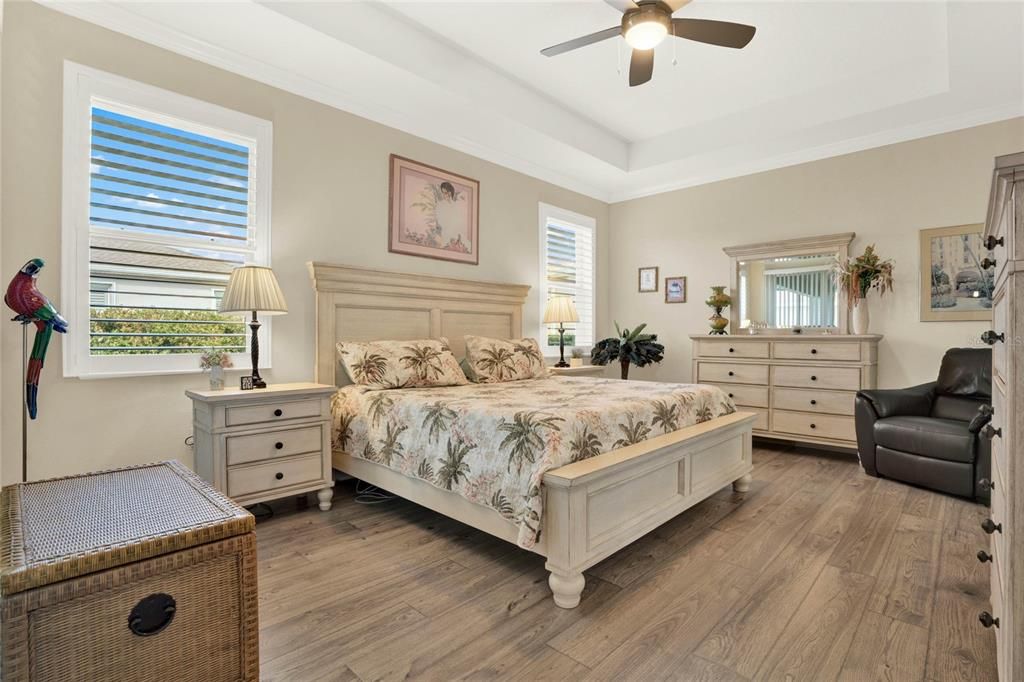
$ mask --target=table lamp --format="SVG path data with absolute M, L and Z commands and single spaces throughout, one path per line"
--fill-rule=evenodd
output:
M 579 317 L 572 298 L 568 296 L 553 296 L 548 300 L 544 314 L 543 323 L 548 324 L 558 323 L 560 359 L 554 367 L 570 367 L 564 357 L 564 335 L 565 331 L 564 322 L 579 322 Z
M 250 324 L 251 333 L 252 388 L 266 388 L 266 382 L 260 377 L 258 369 L 259 359 L 258 329 L 261 325 L 257 317 L 258 312 L 267 315 L 285 314 L 288 310 L 285 299 L 271 268 L 264 266 L 241 266 L 232 271 L 222 299 L 220 309 L 221 313 L 252 313 Z

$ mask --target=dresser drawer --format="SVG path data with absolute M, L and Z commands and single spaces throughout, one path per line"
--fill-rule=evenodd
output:
M 1008 380 L 1006 359 L 1007 345 L 1013 343 L 1012 332 L 1009 328 L 1008 309 L 1008 289 L 1014 285 L 1014 281 L 1011 277 L 995 292 L 993 300 L 993 317 L 991 330 L 1004 335 L 1004 341 L 998 341 L 992 345 L 992 373 L 1006 384 Z
M 1008 478 L 1008 466 L 1006 456 L 1006 439 L 1008 435 L 1008 425 L 1005 410 L 1005 399 L 1002 386 L 999 381 L 992 381 L 992 401 L 993 413 L 991 421 L 991 426 L 1000 430 L 1000 435 L 994 435 L 991 441 L 992 469 L 998 470 L 1004 480 Z
M 825 367 L 803 366 L 774 366 L 773 371 L 773 383 L 777 386 L 835 389 L 855 391 L 860 388 L 861 369 L 854 367 Z
M 854 418 L 850 417 L 807 413 L 773 409 L 771 417 L 771 426 L 773 431 L 779 433 L 785 433 L 851 441 L 855 440 Z
M 778 359 L 857 361 L 861 359 L 859 342 L 778 341 L 774 343 L 774 357 Z
M 701 340 L 697 342 L 698 355 L 706 357 L 731 357 L 763 359 L 769 358 L 769 343 L 765 341 L 745 342 Z
M 772 405 L 775 409 L 853 416 L 855 392 L 784 388 L 772 388 Z
M 996 531 L 989 535 L 993 553 L 1002 559 L 1004 566 L 1008 559 L 1006 543 L 1006 534 L 1008 530 L 1008 524 L 1006 500 L 1007 488 L 999 472 L 993 471 L 992 476 L 993 487 L 990 494 L 991 500 L 988 519 L 989 518 L 996 524 L 1001 524 L 1003 531 Z M 1004 571 L 1002 576 L 1005 584 L 1006 575 Z
M 225 426 L 234 426 L 259 423 L 269 423 L 294 419 L 316 417 L 321 416 L 321 401 L 317 399 L 306 400 L 271 402 L 245 406 L 229 407 L 225 408 Z
M 743 364 L 704 362 L 698 362 L 698 382 L 717 383 L 721 382 L 728 383 L 755 384 L 767 386 L 769 370 L 768 365 L 754 364 Z
M 738 384 L 713 384 L 725 392 L 734 402 L 738 406 L 768 408 L 768 390 L 767 386 L 744 385 Z
M 252 464 L 232 467 L 228 468 L 228 496 L 233 497 L 241 497 L 249 494 L 260 493 L 323 479 L 323 463 L 321 453 L 315 454 L 269 461 L 261 464 Z
M 746 406 L 737 406 L 737 412 L 755 413 L 757 417 L 753 424 L 753 429 L 767 432 L 769 429 L 769 410 L 765 408 L 761 408 Z
M 283 429 L 262 433 L 240 436 L 227 436 L 225 441 L 226 459 L 229 466 L 312 452 L 320 453 L 322 447 L 323 435 L 323 425 L 291 429 Z

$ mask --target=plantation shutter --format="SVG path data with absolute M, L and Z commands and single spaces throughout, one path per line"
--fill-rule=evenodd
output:
M 545 263 L 546 293 L 548 301 L 552 296 L 565 295 L 572 297 L 580 319 L 579 323 L 566 323 L 565 343 L 567 347 L 576 346 L 589 350 L 594 345 L 594 229 L 548 218 L 545 232 Z M 547 325 L 548 334 L 546 341 L 548 346 L 558 346 L 557 324 Z
M 90 355 L 188 354 L 216 348 L 239 353 L 246 349 L 244 321 L 219 315 L 217 308 L 229 275 L 235 267 L 256 261 L 255 223 L 250 181 L 254 174 L 255 146 L 195 132 L 187 123 L 154 116 L 155 121 L 93 105 L 91 113 L 89 228 Z

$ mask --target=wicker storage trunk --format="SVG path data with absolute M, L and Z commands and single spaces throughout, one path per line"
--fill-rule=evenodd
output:
M 0 672 L 5 682 L 134 680 L 215 682 L 258 679 L 258 623 L 254 518 L 177 462 L 142 466 L 4 487 L 0 499 Z

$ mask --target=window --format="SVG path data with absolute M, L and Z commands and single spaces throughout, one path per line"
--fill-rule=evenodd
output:
M 239 317 L 221 316 L 217 311 L 230 272 L 240 264 L 269 264 L 269 212 L 271 123 L 262 120 L 71 63 L 65 63 L 65 119 L 62 305 L 70 326 L 64 352 L 65 376 L 103 376 L 198 371 L 197 354 L 212 349 L 228 350 L 243 367 L 247 342 L 245 322 Z M 269 328 L 264 326 L 262 346 L 270 346 Z
M 552 296 L 565 295 L 572 297 L 580 319 L 578 323 L 566 323 L 565 344 L 567 348 L 575 346 L 588 350 L 594 345 L 595 331 L 595 286 L 596 221 L 592 218 L 544 204 L 540 204 L 541 276 L 540 288 L 541 320 L 545 305 Z M 559 343 L 558 324 L 542 325 L 540 335 L 542 348 L 550 355 L 556 355 Z

